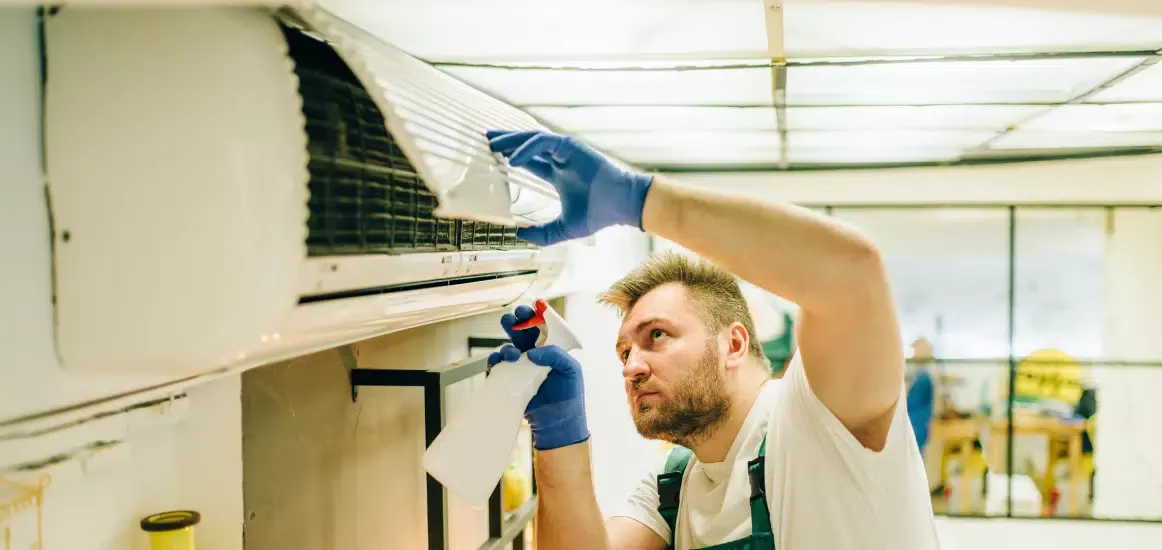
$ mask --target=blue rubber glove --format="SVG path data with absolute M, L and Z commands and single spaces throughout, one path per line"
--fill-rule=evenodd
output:
M 563 447 L 586 441 L 590 436 L 586 421 L 583 378 L 580 363 L 562 348 L 555 346 L 534 347 L 540 331 L 538 327 L 515 331 L 512 326 L 533 317 L 534 311 L 530 306 L 519 306 L 514 313 L 505 313 L 500 322 L 513 343 L 504 346 L 489 356 L 487 363 L 489 369 L 503 361 L 515 362 L 527 349 L 526 357 L 537 365 L 551 368 L 550 372 L 526 408 L 525 417 L 531 427 L 533 447 L 541 451 Z
M 591 235 L 606 227 L 617 225 L 625 225 L 642 229 L 642 213 L 646 196 L 653 180 L 651 175 L 631 172 L 614 165 L 609 159 L 575 138 L 545 132 L 525 131 L 490 130 L 486 133 L 492 151 L 504 155 L 512 166 L 524 168 L 554 186 L 562 199 L 562 213 L 557 219 L 544 225 L 518 229 L 517 236 L 524 240 L 543 246 Z

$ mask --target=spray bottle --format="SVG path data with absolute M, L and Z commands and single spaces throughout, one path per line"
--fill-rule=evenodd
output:
M 451 491 L 474 506 L 484 506 L 510 461 L 526 408 L 550 372 L 551 368 L 536 365 L 524 355 L 515 362 L 503 361 L 493 367 L 483 384 L 472 396 L 460 414 L 446 425 L 424 454 L 423 463 L 428 473 Z M 555 345 L 569 351 L 581 348 L 579 341 L 561 317 L 543 300 L 536 300 L 534 317 L 528 321 L 514 325 L 513 329 L 524 329 L 539 325 L 540 331 L 536 346 Z

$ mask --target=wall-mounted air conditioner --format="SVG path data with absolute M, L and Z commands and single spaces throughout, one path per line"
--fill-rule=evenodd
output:
M 58 351 L 66 369 L 191 374 L 228 365 L 263 363 L 398 330 L 487 310 L 537 295 L 558 295 L 566 289 L 553 288 L 567 255 L 567 245 L 540 249 L 515 238 L 515 224 L 547 222 L 559 213 L 559 200 L 551 187 L 523 170 L 513 170 L 489 150 L 483 132 L 489 128 L 541 129 L 533 118 L 458 81 L 321 9 L 279 12 L 250 8 L 85 9 L 66 6 L 45 22 L 45 156 L 53 226 Z

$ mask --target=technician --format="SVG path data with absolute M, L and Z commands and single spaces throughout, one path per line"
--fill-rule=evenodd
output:
M 625 224 L 671 240 L 710 261 L 672 254 L 655 256 L 617 282 L 601 299 L 621 310 L 622 321 L 616 347 L 634 422 L 641 435 L 677 444 L 633 489 L 624 507 L 602 521 L 592 483 L 582 372 L 577 360 L 557 347 L 533 348 L 539 329 L 513 330 L 513 325 L 533 315 L 525 305 L 500 320 L 513 342 L 490 356 L 489 365 L 526 356 L 553 370 L 525 411 L 533 436 L 539 504 L 536 537 L 537 550 L 575 549 L 932 550 L 938 548 L 924 466 L 907 414 L 902 344 L 889 282 L 876 247 L 860 232 L 838 221 L 786 203 L 735 197 L 715 191 L 683 186 L 667 178 L 625 170 L 575 138 L 542 132 L 496 130 L 486 133 L 493 151 L 551 183 L 562 197 L 562 214 L 547 225 L 519 229 L 518 237 L 543 246 L 583 237 L 609 226 Z M 773 381 L 736 276 L 799 305 L 798 347 L 784 377 Z

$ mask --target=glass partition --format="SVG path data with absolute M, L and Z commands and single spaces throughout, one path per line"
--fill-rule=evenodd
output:
M 1097 205 L 895 206 L 806 204 L 868 232 L 882 250 L 896 295 L 903 346 L 907 353 L 910 412 L 926 465 L 935 512 L 950 515 L 1076 518 L 1130 521 L 1162 521 L 1162 444 L 1156 424 L 1162 417 L 1162 274 L 1162 207 Z

